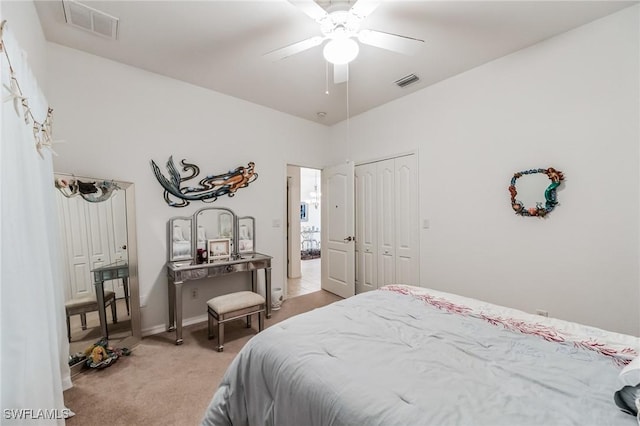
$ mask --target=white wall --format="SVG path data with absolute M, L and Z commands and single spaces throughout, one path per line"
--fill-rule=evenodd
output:
M 67 143 L 54 146 L 59 155 L 54 162 L 56 171 L 135 182 L 140 286 L 143 330 L 161 330 L 167 320 L 166 223 L 171 216 L 187 215 L 204 206 L 222 206 L 230 208 L 240 215 L 253 215 L 256 219 L 256 246 L 259 251 L 273 256 L 272 269 L 273 287 L 284 287 L 285 249 L 284 243 L 286 176 L 286 163 L 306 164 L 320 168 L 326 161 L 323 148 L 329 132 L 327 127 L 218 93 L 51 43 L 48 47 L 48 69 L 50 82 L 49 101 L 55 110 L 54 131 L 56 139 L 64 139 Z M 248 187 L 239 190 L 233 198 L 222 197 L 212 204 L 194 202 L 186 208 L 170 208 L 163 200 L 163 190 L 152 173 L 150 159 L 163 167 L 171 154 L 176 162 L 183 158 L 200 166 L 202 176 L 221 173 L 251 161 L 255 162 L 258 179 Z M 226 285 L 223 280 L 196 281 L 185 285 L 199 287 L 199 299 L 192 300 L 185 294 L 184 319 L 206 315 L 205 301 L 245 278 L 238 274 Z
M 46 42 L 35 7 L 34 3 L 30 1 L 9 1 L 3 0 L 0 11 L 0 20 L 7 20 L 7 24 L 27 56 L 27 60 L 31 69 L 34 74 L 43 93 L 47 96 L 46 47 Z
M 430 219 L 430 229 L 421 230 L 421 284 L 527 310 L 546 309 L 550 315 L 639 335 L 638 242 L 638 138 L 638 12 L 638 5 L 442 82 L 350 120 L 350 136 L 347 144 L 345 122 L 330 129 L 333 149 L 326 149 L 327 128 L 206 90 L 49 43 L 44 58 L 39 27 L 20 41 L 31 54 L 30 61 L 54 110 L 54 137 L 68 142 L 57 146 L 56 170 L 132 181 L 136 183 L 141 294 L 146 306 L 143 310 L 143 329 L 163 325 L 166 319 L 165 232 L 168 217 L 193 213 L 202 203 L 182 209 L 169 208 L 162 200 L 162 192 L 149 167 L 150 158 L 162 164 L 171 156 L 195 160 L 204 173 L 215 173 L 255 160 L 260 178 L 235 196 L 215 203 L 257 218 L 257 248 L 274 256 L 274 285 L 283 281 L 284 247 L 282 228 L 273 228 L 273 220 L 284 222 L 284 188 L 286 163 L 318 167 L 350 158 L 358 162 L 417 149 L 420 163 L 420 219 Z M 545 220 L 518 217 L 510 211 L 507 186 L 514 171 L 540 166 L 555 166 L 566 173 L 565 188 L 559 192 L 560 206 Z M 2 16 L 10 18 L 14 9 L 27 11 L 14 14 L 15 21 L 36 17 L 32 3 L 3 2 Z M 185 317 L 201 315 L 202 301 L 186 301 Z M 217 286 L 200 284 L 201 300 Z
M 333 163 L 347 158 L 362 161 L 412 150 L 419 151 L 419 220 L 429 219 L 430 229 L 421 229 L 421 285 L 474 297 L 532 312 L 542 308 L 554 316 L 626 333 L 640 334 L 640 301 L 638 268 L 639 174 L 639 6 L 633 7 L 467 72 L 351 119 L 348 141 L 346 122 L 332 127 Z M 514 172 L 526 169 L 552 166 L 566 173 L 564 188 L 557 193 L 560 204 L 546 219 L 518 217 L 512 212 L 507 188 Z

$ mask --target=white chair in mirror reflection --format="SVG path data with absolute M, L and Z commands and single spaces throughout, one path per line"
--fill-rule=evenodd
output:
M 68 340 L 71 341 L 71 330 L 70 317 L 73 315 L 80 315 L 81 321 L 81 326 L 82 330 L 87 330 L 87 313 L 95 311 L 98 311 L 98 304 L 95 295 L 79 298 L 71 299 L 65 302 L 67 329 Z M 106 290 L 104 291 L 105 309 L 109 306 L 111 306 L 112 317 L 114 325 L 117 322 L 117 313 L 115 292 Z

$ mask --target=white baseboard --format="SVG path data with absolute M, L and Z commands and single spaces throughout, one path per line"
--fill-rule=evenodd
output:
M 145 337 L 166 332 L 166 324 L 162 324 L 164 325 L 159 325 L 148 328 L 143 329 L 141 333 L 143 337 Z M 186 319 L 183 320 L 183 327 L 188 326 L 194 324 L 205 322 L 207 321 L 207 314 L 206 314 Z

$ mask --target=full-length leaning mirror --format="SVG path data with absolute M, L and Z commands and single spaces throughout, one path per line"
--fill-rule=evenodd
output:
M 65 308 L 67 316 L 67 329 L 70 345 L 70 355 L 81 352 L 107 334 L 111 346 L 132 348 L 141 338 L 137 257 L 135 198 L 133 183 L 61 174 L 55 174 L 55 190 L 56 194 L 61 243 L 60 252 L 65 290 Z M 102 287 L 104 309 L 98 309 L 98 291 Z

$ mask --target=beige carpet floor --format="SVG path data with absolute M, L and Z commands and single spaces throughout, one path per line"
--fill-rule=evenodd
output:
M 184 345 L 175 346 L 175 332 L 167 332 L 144 338 L 129 357 L 123 357 L 110 367 L 102 370 L 88 370 L 73 378 L 74 387 L 64 392 L 65 405 L 77 414 L 66 421 L 69 426 L 101 425 L 198 425 L 227 367 L 238 352 L 255 333 L 253 329 L 247 329 L 244 322 L 237 320 L 225 325 L 225 343 L 224 352 L 220 353 L 214 350 L 214 340 L 207 339 L 207 323 L 196 324 L 183 328 Z M 265 327 L 270 326 L 292 316 L 332 303 L 341 298 L 321 290 L 316 292 L 285 300 L 280 310 L 273 312 L 272 318 L 266 320 Z M 258 327 L 255 318 L 252 326 Z

